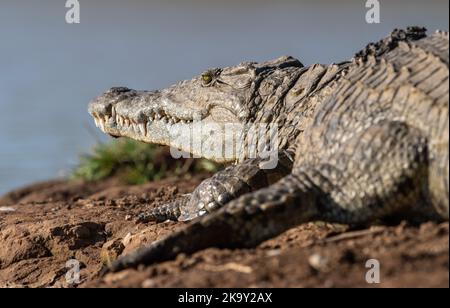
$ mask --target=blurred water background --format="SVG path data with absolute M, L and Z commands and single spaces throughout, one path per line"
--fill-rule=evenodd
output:
M 393 28 L 411 25 L 422 25 L 433 31 L 437 29 L 448 30 L 449 18 L 449 0 L 397 0 L 381 1 L 381 24 L 369 24 L 365 23 L 365 0 L 343 1 L 266 1 L 248 0 L 244 1 L 182 0 L 157 1 L 81 0 L 81 24 L 71 25 L 65 23 L 65 0 L 0 0 L 0 194 L 24 184 L 66 175 L 76 164 L 78 155 L 89 150 L 92 145 L 107 139 L 94 126 L 86 111 L 89 100 L 111 86 L 121 85 L 139 89 L 150 89 L 163 87 L 182 79 L 189 78 L 209 67 L 233 65 L 245 60 L 261 61 L 284 55 L 291 55 L 300 59 L 304 64 L 337 62 L 348 58 L 367 43 L 387 35 Z

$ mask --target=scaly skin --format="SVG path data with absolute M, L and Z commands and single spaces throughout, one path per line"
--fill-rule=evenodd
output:
M 328 66 L 316 65 L 305 68 L 296 59 L 285 57 L 259 64 L 245 63 L 235 67 L 219 69 L 159 92 L 137 92 L 125 89 L 114 89 L 90 103 L 90 111 L 104 132 L 117 136 L 125 136 L 144 141 L 171 145 L 196 154 L 200 151 L 173 142 L 167 132 L 174 128 L 146 122 L 150 107 L 163 109 L 164 113 L 191 121 L 196 117 L 204 123 L 278 124 L 277 152 L 281 161 L 275 169 L 265 170 L 260 160 L 240 155 L 228 157 L 203 153 L 205 157 L 221 161 L 237 161 L 236 165 L 227 168 L 201 184 L 192 195 L 185 196 L 164 209 L 148 213 L 143 219 L 171 219 L 189 220 L 198 217 L 181 230 L 115 262 L 109 270 L 115 271 L 174 258 L 179 253 L 191 253 L 209 247 L 251 247 L 301 223 L 317 220 L 353 224 L 369 224 L 374 221 L 394 216 L 410 219 L 433 219 L 448 220 L 449 206 L 449 167 L 448 140 L 449 136 L 448 65 L 448 33 L 439 32 L 427 37 L 422 28 L 411 28 L 406 31 L 396 30 L 387 38 L 368 46 L 348 62 Z M 128 125 L 117 125 L 116 114 L 129 118 L 131 123 L 147 123 L 144 129 L 130 129 Z M 243 129 L 241 143 L 224 139 L 223 143 L 250 145 L 252 141 Z

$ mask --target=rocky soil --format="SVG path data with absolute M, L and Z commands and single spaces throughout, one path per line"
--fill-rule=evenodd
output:
M 186 179 L 173 178 L 138 186 L 124 186 L 115 179 L 94 183 L 55 181 L 37 184 L 12 192 L 0 199 L 0 287 L 375 287 L 449 287 L 449 223 L 426 223 L 415 227 L 405 222 L 391 226 L 375 226 L 368 229 L 350 230 L 346 226 L 321 223 L 310 223 L 294 228 L 275 238 L 265 242 L 254 249 L 229 250 L 209 249 L 190 256 L 181 255 L 175 260 L 136 270 L 128 270 L 100 278 L 99 273 L 103 265 L 115 259 L 155 240 L 181 227 L 182 223 L 167 222 L 159 224 L 136 224 L 133 219 L 139 212 L 164 203 L 180 194 L 191 191 L 204 177 L 199 176 Z M 367 270 L 365 266 L 368 259 L 377 259 L 380 263 L 380 284 L 368 284 L 365 279 Z M 66 279 L 66 274 L 71 268 L 66 262 L 73 258 L 81 265 L 80 284 L 69 284 Z

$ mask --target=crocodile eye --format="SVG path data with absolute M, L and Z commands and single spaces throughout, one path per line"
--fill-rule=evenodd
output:
M 202 76 L 202 80 L 204 84 L 208 84 L 212 82 L 212 76 L 209 74 L 203 74 Z

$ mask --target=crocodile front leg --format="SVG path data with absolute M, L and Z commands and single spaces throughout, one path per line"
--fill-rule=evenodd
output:
M 195 190 L 192 194 L 187 194 L 172 202 L 139 215 L 138 222 L 174 220 L 183 221 L 189 221 L 200 216 L 213 212 L 222 207 L 229 202 L 244 194 L 269 186 L 290 173 L 292 166 L 292 153 L 285 151 L 278 153 L 278 162 L 275 168 L 264 169 L 264 160 L 259 158 L 249 159 L 239 164 L 228 167 L 202 182 Z
M 134 268 L 140 265 L 149 265 L 154 263 L 173 259 L 180 253 L 190 254 L 210 247 L 227 248 L 252 247 L 263 240 L 280 233 L 292 226 L 312 219 L 316 213 L 315 208 L 315 202 L 316 192 L 300 183 L 297 177 L 291 174 L 270 186 L 251 193 L 246 194 L 230 202 L 216 212 L 199 218 L 191 222 L 181 229 L 149 245 L 119 259 L 103 270 L 103 274 L 120 271 L 127 268 Z

